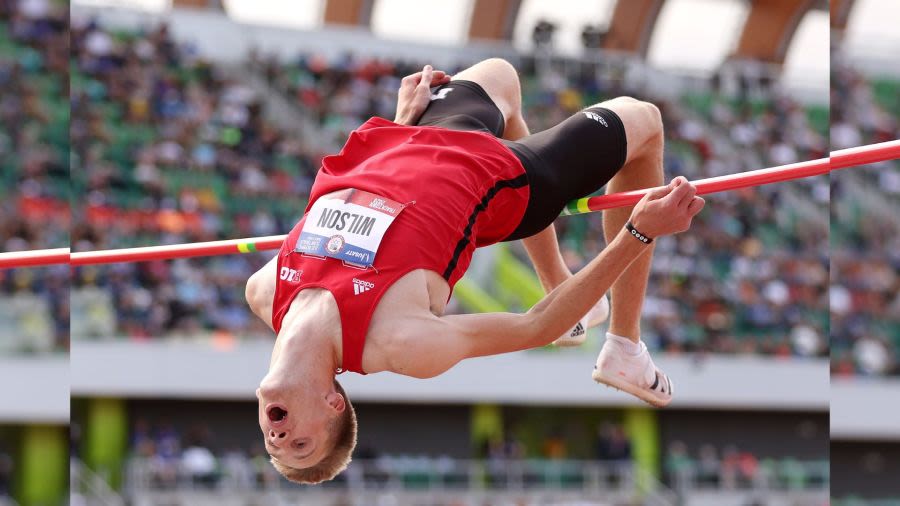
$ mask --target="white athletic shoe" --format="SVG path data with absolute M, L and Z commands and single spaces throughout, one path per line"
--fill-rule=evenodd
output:
M 582 345 L 586 339 L 587 329 L 595 327 L 606 321 L 609 315 L 610 310 L 607 296 L 605 294 L 579 322 L 568 332 L 554 341 L 552 345 L 563 347 L 570 347 Z
M 604 344 L 598 357 L 592 376 L 595 381 L 631 394 L 656 407 L 664 407 L 671 402 L 673 393 L 673 386 L 669 377 L 656 367 L 645 345 L 641 342 L 641 352 L 636 355 L 629 355 L 622 345 L 608 338 Z
M 605 294 L 589 312 L 587 316 L 588 318 L 588 327 L 591 328 L 595 327 L 606 321 L 610 314 L 610 307 L 608 298 Z

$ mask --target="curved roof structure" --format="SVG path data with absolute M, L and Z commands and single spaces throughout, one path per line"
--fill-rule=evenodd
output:
M 237 21 L 312 29 L 324 26 L 338 26 L 368 29 L 386 39 L 456 45 L 464 45 L 471 41 L 489 41 L 513 44 L 518 50 L 529 51 L 533 46 L 532 35 L 535 24 L 542 19 L 555 24 L 554 49 L 561 54 L 575 56 L 584 52 L 580 35 L 587 24 L 603 32 L 602 48 L 634 54 L 659 67 L 682 69 L 701 74 L 711 72 L 730 59 L 747 59 L 786 66 L 786 75 L 804 76 L 807 80 L 823 79 L 827 87 L 829 24 L 829 5 L 836 21 L 851 32 L 857 23 L 878 23 L 879 15 L 869 16 L 870 11 L 895 0 L 810 0 L 552 0 L 459 0 L 447 1 L 391 0 L 75 0 L 76 3 L 121 5 L 159 11 L 175 7 L 222 9 Z M 881 16 L 882 21 L 897 17 Z

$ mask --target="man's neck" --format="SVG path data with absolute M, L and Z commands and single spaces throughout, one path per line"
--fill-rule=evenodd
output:
M 303 382 L 312 387 L 331 387 L 336 370 L 341 364 L 340 347 L 335 345 L 340 342 L 340 327 L 338 311 L 321 306 L 328 306 L 327 301 L 322 301 L 323 297 L 314 297 L 320 300 L 302 300 L 299 296 L 292 305 L 276 340 L 270 364 L 270 373 L 283 374 L 295 377 L 299 375 L 303 377 Z

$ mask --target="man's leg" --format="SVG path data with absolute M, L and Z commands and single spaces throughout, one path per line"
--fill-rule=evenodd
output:
M 535 235 L 522 239 L 522 243 L 534 266 L 539 279 L 544 290 L 548 293 L 572 275 L 565 263 L 560 251 L 558 240 L 553 223 Z M 519 115 L 507 121 L 507 129 L 504 133 L 504 138 L 508 140 L 517 140 L 529 135 L 529 131 L 520 111 Z
M 597 105 L 613 112 L 614 116 L 598 109 L 594 114 L 578 113 L 548 130 L 524 137 L 517 142 L 537 154 L 544 163 L 540 170 L 560 172 L 547 175 L 535 170 L 536 191 L 546 184 L 551 192 L 535 192 L 540 204 L 523 233 L 532 233 L 547 227 L 564 207 L 567 199 L 573 199 L 606 185 L 609 192 L 658 186 L 663 182 L 662 156 L 663 146 L 663 133 L 660 113 L 654 105 L 626 97 L 621 97 Z M 597 381 L 626 391 L 656 406 L 665 406 L 671 401 L 673 385 L 668 377 L 655 366 L 645 346 L 640 341 L 640 319 L 651 263 L 650 255 L 643 255 L 642 259 L 627 269 L 612 288 L 614 321 L 598 358 L 592 377 Z M 555 239 L 549 244 L 552 231 L 543 230 L 531 238 L 536 271 L 548 272 L 548 264 L 562 263 Z M 632 209 L 608 210 L 604 220 L 605 235 L 609 237 L 623 227 Z M 528 132 L 515 118 L 507 117 L 507 124 L 513 128 L 504 133 L 511 139 Z M 505 110 L 521 113 L 517 102 L 504 102 L 515 106 Z M 498 70 L 491 75 L 495 79 L 503 73 Z M 456 79 L 473 78 L 460 73 Z
M 606 340 L 598 356 L 592 376 L 595 381 L 627 392 L 655 406 L 662 407 L 668 405 L 672 399 L 674 386 L 669 377 L 655 366 L 644 343 L 640 339 L 640 320 L 652 259 L 652 252 L 634 261 L 619 277 L 611 288 L 611 320 Z M 627 143 L 627 149 L 624 163 L 606 185 L 608 193 L 660 186 L 663 182 L 663 129 L 659 110 L 651 104 L 626 97 L 620 97 L 597 105 L 614 112 L 622 122 Z M 632 208 L 605 210 L 603 218 L 604 233 L 608 241 L 621 230 L 632 212 Z
M 613 193 L 659 186 L 663 185 L 663 129 L 660 114 L 657 108 L 651 104 L 626 97 L 620 97 L 598 105 L 616 112 L 624 124 L 628 146 L 625 164 L 606 186 L 606 193 Z M 626 337 L 636 343 L 640 338 L 640 318 L 652 261 L 652 253 L 640 257 L 621 275 L 611 289 L 611 315 L 609 332 L 615 335 Z M 623 228 L 632 211 L 632 207 L 607 210 L 603 212 L 603 225 L 605 238 L 608 242 Z
M 509 62 L 498 58 L 492 58 L 478 63 L 454 75 L 451 80 L 464 80 L 476 82 L 483 88 L 502 112 L 505 122 L 503 138 L 509 140 L 517 140 L 530 135 L 529 130 L 522 116 L 520 83 L 517 71 Z M 561 255 L 555 230 L 552 224 L 539 233 L 521 240 L 534 266 L 536 272 L 545 291 L 549 292 L 571 275 Z

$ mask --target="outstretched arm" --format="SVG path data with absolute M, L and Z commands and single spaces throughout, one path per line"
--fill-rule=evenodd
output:
M 594 260 L 572 277 L 561 284 L 525 314 L 494 313 L 437 317 L 422 317 L 421 321 L 409 322 L 400 330 L 405 352 L 391 361 L 391 369 L 397 373 L 418 377 L 432 377 L 442 373 L 465 358 L 498 354 L 543 346 L 551 342 L 577 322 L 606 292 L 626 268 L 635 260 L 650 250 L 648 246 L 623 229 Z M 631 220 L 636 229 L 652 238 L 688 230 L 692 219 L 704 206 L 703 199 L 695 196 L 696 189 L 683 178 L 676 178 L 670 185 L 653 190 L 636 205 Z

